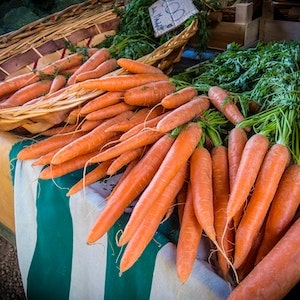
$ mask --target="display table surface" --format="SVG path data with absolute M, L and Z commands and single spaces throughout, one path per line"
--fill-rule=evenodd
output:
M 178 235 L 178 225 L 176 213 L 161 225 L 155 236 L 140 258 L 133 267 L 120 276 L 118 267 L 123 249 L 117 246 L 115 242 L 117 233 L 124 227 L 131 211 L 126 212 L 106 235 L 93 245 L 87 245 L 86 240 L 88 232 L 98 215 L 105 205 L 105 198 L 118 179 L 117 175 L 104 182 L 98 182 L 71 197 L 66 197 L 66 192 L 83 175 L 81 170 L 54 180 L 39 180 L 38 175 L 43 167 L 31 167 L 31 161 L 22 162 L 16 159 L 16 154 L 27 142 L 18 142 L 18 138 L 8 133 L 1 133 L 1 145 L 5 145 L 5 151 L 1 151 L 1 209 L 5 203 L 6 210 L 1 210 L 1 217 L 0 222 L 15 232 L 15 237 L 20 268 L 25 291 L 29 299 L 83 299 L 87 300 L 106 299 L 127 299 L 134 300 L 151 299 L 155 300 L 178 299 L 206 299 L 226 299 L 230 291 L 229 285 L 217 275 L 207 262 L 208 250 L 208 242 L 203 238 L 200 244 L 197 259 L 191 276 L 185 284 L 180 283 L 177 277 L 175 268 L 176 248 L 176 239 Z

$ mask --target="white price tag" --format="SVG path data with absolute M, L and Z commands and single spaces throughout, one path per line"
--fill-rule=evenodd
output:
M 155 37 L 158 37 L 165 33 L 174 29 L 179 26 L 183 23 L 191 16 L 199 12 L 198 11 L 194 4 L 192 0 L 184 0 L 186 1 L 178 0 L 159 0 L 152 4 L 149 8 L 149 12 L 154 31 Z

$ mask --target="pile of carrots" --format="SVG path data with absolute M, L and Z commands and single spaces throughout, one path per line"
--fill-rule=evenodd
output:
M 68 190 L 68 196 L 72 195 L 99 180 L 122 171 L 120 179 L 107 198 L 107 204 L 92 227 L 87 238 L 87 243 L 92 244 L 102 237 L 115 223 L 129 205 L 136 201 L 133 211 L 118 241 L 119 247 L 127 245 L 120 261 L 120 273 L 125 272 L 139 259 L 161 223 L 173 208 L 177 207 L 180 224 L 176 262 L 178 278 L 184 283 L 190 276 L 203 235 L 207 236 L 212 243 L 212 251 L 216 251 L 216 271 L 234 287 L 229 299 L 252 299 L 258 296 L 266 298 L 282 297 L 299 281 L 300 249 L 300 224 L 298 208 L 300 201 L 300 164 L 293 159 L 289 148 L 281 143 L 272 144 L 267 135 L 253 132 L 250 127 L 238 127 L 244 119 L 237 104 L 225 101 L 228 92 L 216 86 L 211 87 L 207 95 L 199 95 L 196 89 L 191 86 L 180 89 L 158 68 L 133 60 L 122 58 L 114 62 L 114 69 L 123 68 L 127 74 L 98 75 L 94 78 L 83 76 L 84 63 L 68 79 L 63 88 L 71 92 L 101 90 L 102 94 L 71 110 L 64 124 L 41 133 L 44 138 L 21 150 L 18 155 L 19 160 L 33 159 L 33 165 L 47 165 L 39 175 L 41 179 L 53 179 L 81 168 L 85 169 L 83 178 Z M 229 129 L 224 140 L 217 139 L 219 124 Z M 94 166 L 89 172 L 87 166 Z M 93 54 L 85 64 L 93 59 Z M 215 114 L 218 118 L 209 119 Z M 110 61 L 109 55 L 105 61 Z

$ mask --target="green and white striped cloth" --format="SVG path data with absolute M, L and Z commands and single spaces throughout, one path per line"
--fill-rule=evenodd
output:
M 84 191 L 76 194 L 70 198 L 66 197 L 66 192 L 82 175 L 81 170 L 54 180 L 37 180 L 42 167 L 31 167 L 32 161 L 21 162 L 15 159 L 18 152 L 25 144 L 19 143 L 13 146 L 10 157 L 12 164 L 12 174 L 14 189 L 15 221 L 17 250 L 23 283 L 28 299 L 77 300 L 136 300 L 159 300 L 180 299 L 193 300 L 226 299 L 230 291 L 228 284 L 217 275 L 206 261 L 207 255 L 205 239 L 200 243 L 199 254 L 190 278 L 185 284 L 181 284 L 177 278 L 175 266 L 177 226 L 177 219 L 174 215 L 160 227 L 154 238 L 141 257 L 133 267 L 119 276 L 118 266 L 123 249 L 119 248 L 115 242 L 115 236 L 124 226 L 129 215 L 126 212 L 104 238 L 92 245 L 87 245 L 86 240 L 88 232 L 105 203 L 104 199 L 107 195 L 118 178 L 114 176 L 105 182 L 93 184 Z

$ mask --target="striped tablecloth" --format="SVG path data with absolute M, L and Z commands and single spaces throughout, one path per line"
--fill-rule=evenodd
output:
M 168 221 L 161 225 L 154 238 L 141 257 L 133 267 L 120 276 L 118 269 L 120 258 L 124 249 L 118 247 L 115 242 L 115 236 L 126 223 L 129 213 L 125 213 L 110 231 L 103 238 L 93 245 L 86 245 L 86 239 L 88 232 L 99 213 L 105 205 L 105 198 L 118 178 L 115 176 L 104 182 L 91 185 L 84 191 L 76 194 L 70 198 L 66 197 L 66 191 L 83 175 L 80 171 L 52 180 L 37 180 L 42 167 L 31 167 L 32 161 L 20 162 L 14 158 L 25 143 L 16 143 L 10 153 L 14 191 L 14 201 L 16 236 L 18 256 L 24 287 L 29 300 L 34 299 L 52 300 L 67 299 L 94 300 L 98 299 L 113 300 L 141 300 L 145 299 L 162 300 L 177 299 L 196 300 L 226 299 L 230 291 L 229 285 L 216 274 L 207 262 L 207 244 L 204 238 L 200 243 L 199 254 L 190 278 L 185 284 L 181 284 L 177 278 L 175 267 L 177 227 L 177 219 L 175 213 Z

